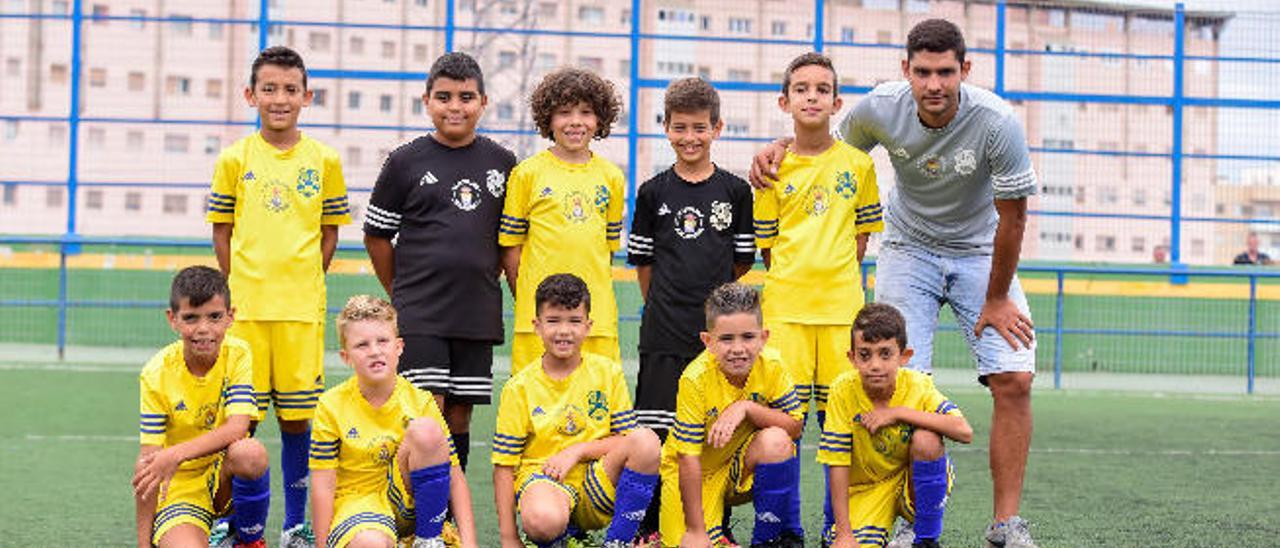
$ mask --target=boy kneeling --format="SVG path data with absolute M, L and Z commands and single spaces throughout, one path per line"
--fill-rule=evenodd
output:
M 794 440 L 801 436 L 803 412 L 794 386 L 775 351 L 763 349 L 769 333 L 763 329 L 759 291 L 749 286 L 731 282 L 715 289 L 705 304 L 707 330 L 700 335 L 707 349 L 687 366 L 679 381 L 674 429 L 663 447 L 662 462 L 661 532 L 663 545 L 699 548 L 727 542 L 721 524 L 725 504 L 741 504 L 752 500 L 756 511 L 752 546 L 803 546 L 803 533 L 799 516 L 799 482 Z
M 908 347 L 905 320 L 899 311 L 887 304 L 867 304 L 856 316 L 851 332 L 852 342 L 849 358 L 856 370 L 843 373 L 832 385 L 817 460 L 828 467 L 835 522 L 834 531 L 826 531 L 824 540 L 834 547 L 885 546 L 896 516 L 914 522 L 914 538 L 895 538 L 891 546 L 937 547 L 945 504 L 953 473 L 941 437 L 964 443 L 972 441 L 972 429 L 957 407 L 935 388 L 931 376 L 903 368 L 913 354 Z

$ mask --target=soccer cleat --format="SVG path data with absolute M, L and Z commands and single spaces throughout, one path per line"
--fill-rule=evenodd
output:
M 892 539 L 886 546 L 886 548 L 912 548 L 916 540 L 912 523 L 900 519 L 896 521 L 894 535 Z
M 917 541 L 912 544 L 912 548 L 940 548 L 939 542 L 935 539 L 922 539 Z
M 315 544 L 314 533 L 308 523 L 302 523 L 282 532 L 279 548 L 314 548 Z
M 991 524 L 984 533 L 987 548 L 1037 548 L 1029 532 L 1029 523 L 1016 515 L 1005 521 Z
M 429 538 L 423 538 L 419 537 L 414 540 L 412 548 L 445 548 L 446 545 L 443 539 L 439 537 Z
M 229 521 L 225 519 L 217 520 L 210 532 L 209 539 L 209 544 L 210 548 L 233 548 L 234 537 L 230 531 Z
M 252 543 L 236 544 L 234 548 L 267 548 L 267 546 L 264 539 L 260 538 Z
M 804 548 L 804 539 L 790 531 L 784 531 L 776 537 L 768 541 L 761 543 L 753 544 L 751 548 Z

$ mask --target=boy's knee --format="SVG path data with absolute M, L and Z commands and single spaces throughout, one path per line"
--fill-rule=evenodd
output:
M 373 530 L 365 530 L 356 534 L 346 546 L 349 548 L 394 548 L 395 544 L 393 540 L 387 536 L 384 532 Z
M 656 473 L 660 459 L 661 447 L 660 439 L 652 429 L 641 427 L 633 430 L 626 435 L 627 449 L 627 467 L 642 473 Z
M 265 473 L 269 466 L 268 454 L 262 443 L 253 438 L 245 438 L 232 443 L 227 450 L 227 466 L 233 475 L 247 479 L 257 479 Z
M 404 432 L 403 442 L 415 451 L 434 452 L 443 447 L 447 447 L 448 442 L 443 431 L 435 421 L 427 418 L 418 418 L 410 421 Z
M 942 438 L 936 433 L 932 431 L 921 429 L 916 429 L 911 437 L 910 446 L 910 456 L 913 461 L 932 461 L 941 458 L 945 455 L 945 447 Z
M 568 513 L 553 504 L 533 504 L 521 506 L 521 521 L 525 534 L 532 540 L 543 543 L 549 542 L 562 534 L 568 526 Z
M 768 427 L 757 433 L 755 443 L 759 452 L 759 461 L 767 463 L 783 462 L 791 458 L 795 448 L 795 443 L 784 429 L 776 427 Z

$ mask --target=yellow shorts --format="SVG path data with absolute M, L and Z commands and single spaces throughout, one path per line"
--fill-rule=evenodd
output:
M 874 546 L 883 546 L 888 543 L 896 517 L 900 516 L 909 521 L 914 521 L 914 504 L 911 491 L 911 480 L 910 467 L 907 466 L 898 474 L 888 479 L 874 483 L 850 486 L 848 490 L 850 521 L 855 540 L 859 545 Z M 948 479 L 947 493 L 949 497 L 954 480 L 954 468 L 948 460 Z M 834 540 L 835 532 L 834 527 L 823 533 L 828 542 Z
M 312 418 L 318 399 L 324 388 L 323 358 L 324 354 L 324 322 L 250 321 L 237 320 L 233 324 L 229 333 L 245 340 L 250 346 L 253 358 L 253 383 L 260 421 L 265 417 L 268 404 L 274 402 L 277 416 L 283 420 L 308 420 Z
M 541 358 L 544 350 L 541 338 L 535 333 L 515 333 L 512 342 L 511 366 L 513 375 L 526 366 Z M 620 351 L 617 336 L 589 336 L 583 341 L 582 352 L 597 354 L 620 362 Z
M 616 492 L 616 487 L 608 477 L 600 461 L 595 460 L 587 463 L 585 473 L 582 478 L 560 482 L 556 481 L 541 473 L 532 473 L 520 481 L 516 494 L 517 512 L 519 512 L 521 495 L 528 486 L 537 482 L 546 482 L 568 494 L 571 500 L 571 510 L 570 521 L 583 530 L 594 530 L 606 527 L 612 521 Z
M 850 331 L 851 325 L 813 325 L 784 322 L 769 322 L 767 317 L 764 324 L 770 332 L 768 344 L 779 352 L 797 390 L 797 394 L 803 406 L 812 399 L 816 410 L 825 411 L 829 387 L 837 376 L 852 369 L 847 354 L 851 346 Z
M 388 471 L 386 490 L 342 495 L 334 501 L 334 514 L 326 546 L 344 547 L 359 533 L 366 530 L 378 530 L 394 540 L 412 535 L 415 523 L 415 507 L 412 492 L 404 483 L 398 458 Z
M 208 534 L 214 520 L 229 515 L 231 508 L 229 495 L 222 508 L 215 508 L 217 494 L 222 485 L 220 472 L 224 455 L 218 455 L 208 467 L 189 469 L 179 469 L 171 480 L 165 497 L 157 502 L 157 510 L 153 524 L 152 543 L 156 545 L 168 531 L 179 525 L 186 524 L 197 526 Z
M 710 471 L 703 469 L 702 497 L 704 520 L 710 540 L 714 544 L 725 536 L 721 526 L 725 501 L 734 506 L 748 501 L 754 482 L 754 475 L 744 474 L 747 448 L 755 437 L 752 433 L 734 453 L 732 459 L 725 465 Z M 661 465 L 661 501 L 659 523 L 663 546 L 673 547 L 678 545 L 685 531 L 685 519 L 679 485 L 678 459 L 664 459 Z

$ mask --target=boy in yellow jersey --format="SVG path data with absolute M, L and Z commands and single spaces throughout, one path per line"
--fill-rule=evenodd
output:
M 267 453 L 261 443 L 246 436 L 256 409 L 252 392 L 251 354 L 245 342 L 225 335 L 233 317 L 228 286 L 222 274 L 212 268 L 198 266 L 182 269 L 172 281 L 167 319 L 181 339 L 163 349 L 148 361 L 140 376 L 140 452 L 132 482 L 136 501 L 138 547 L 208 546 L 212 520 L 230 515 L 237 546 L 266 547 L 261 537 L 267 516 L 270 487 Z
M 958 407 L 937 390 L 930 376 L 903 367 L 911 360 L 905 320 L 898 310 L 887 304 L 871 303 L 859 311 L 851 331 L 852 348 L 847 357 L 857 370 L 844 373 L 833 383 L 816 460 L 829 467 L 830 502 L 834 510 L 835 524 L 824 532 L 824 542 L 836 547 L 885 546 L 896 516 L 914 521 L 914 527 L 900 529 L 908 533 L 888 543 L 892 548 L 937 547 L 947 497 L 953 473 L 943 445 L 943 437 L 967 444 L 972 440 L 972 430 Z
M 636 427 L 636 419 L 620 364 L 611 358 L 583 352 L 583 342 L 591 328 L 591 297 L 585 282 L 573 274 L 554 274 L 541 281 L 535 293 L 537 312 L 535 327 L 546 349 L 541 359 L 510 377 L 501 394 L 492 451 L 494 493 L 503 548 L 522 547 L 516 524 L 517 512 L 526 537 L 539 547 L 562 546 L 577 531 L 605 528 L 604 548 L 631 547 L 656 485 L 660 447 L 654 431 Z
M 296 125 L 301 109 L 309 104 L 312 94 L 307 88 L 305 66 L 297 53 L 280 45 L 262 51 L 253 64 L 246 100 L 259 111 L 262 129 L 223 150 L 216 164 L 206 219 L 213 224 L 213 242 L 219 265 L 236 296 L 237 320 L 230 333 L 249 342 L 254 358 L 253 385 L 260 419 L 264 417 L 269 402 L 274 402 L 281 433 L 281 463 L 285 496 L 284 529 L 281 546 L 310 546 L 311 531 L 305 524 L 307 461 L 310 421 L 323 386 L 323 328 L 326 300 L 324 275 L 337 243 L 338 225 L 350 223 L 349 207 L 339 157 L 334 150 L 301 133 Z
M 457 458 L 446 423 L 431 394 L 415 387 L 396 372 L 404 344 L 397 331 L 396 311 L 389 302 L 366 295 L 352 296 L 336 320 L 343 361 L 353 368 L 356 375 L 322 394 L 317 409 L 310 450 L 312 518 L 318 547 L 394 547 L 398 539 L 413 537 L 413 548 L 445 547 L 441 534 L 447 508 L 452 511 L 463 547 L 477 546 L 470 492 Z
M 757 189 L 754 210 L 757 243 L 767 269 L 763 292 L 764 319 L 771 333 L 770 345 L 778 350 L 796 385 L 803 408 L 813 399 L 819 423 L 823 423 L 828 387 L 833 379 L 850 368 L 845 356 L 849 349 L 848 330 L 854 316 L 864 303 L 860 266 L 870 233 L 884 229 L 874 166 L 868 154 L 834 138 L 830 133 L 830 119 L 841 107 L 836 74 L 829 58 L 817 53 L 806 53 L 794 59 L 786 69 L 779 106 L 793 117 L 795 137 L 779 169 L 779 183 L 771 188 Z M 824 508 L 827 526 L 831 521 L 830 508 Z
M 590 140 L 607 138 L 620 109 L 620 101 L 611 83 L 586 69 L 563 68 L 545 76 L 531 95 L 532 115 L 541 135 L 555 142 L 549 149 L 526 159 L 515 167 L 510 177 L 504 209 L 499 222 L 499 245 L 503 247 L 503 263 L 509 285 L 516 288 L 511 362 L 513 374 L 542 355 L 543 347 L 533 328 L 535 290 L 544 278 L 556 272 L 572 272 L 582 277 L 594 297 L 595 310 L 591 311 L 592 328 L 583 345 L 584 351 L 620 361 L 617 333 L 617 308 L 612 285 L 612 253 L 620 248 L 625 179 L 619 168 L 590 150 Z
M 762 327 L 760 294 L 750 286 L 730 282 L 715 289 L 705 303 L 706 330 L 700 334 L 707 350 L 690 363 L 679 380 L 675 426 L 663 446 L 661 467 L 662 485 L 660 524 L 663 545 L 696 548 L 729 544 L 721 521 L 725 506 L 753 502 L 756 515 L 752 546 L 804 546 L 800 515 L 799 481 L 795 441 L 802 433 L 803 410 L 787 371 L 776 352 L 764 347 L 770 333 Z

